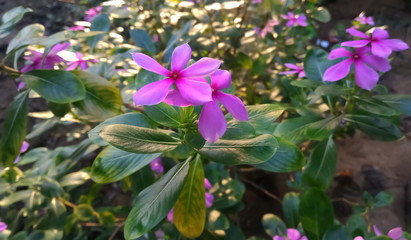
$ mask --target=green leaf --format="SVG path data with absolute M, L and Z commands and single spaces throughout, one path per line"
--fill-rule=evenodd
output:
M 78 102 L 75 102 L 74 105 L 87 115 L 88 115 L 87 119 L 91 121 L 97 121 L 104 120 L 111 117 L 115 116 L 121 113 L 121 108 L 123 101 L 119 89 L 110 82 L 103 78 L 97 75 L 90 73 L 82 71 L 72 71 L 73 74 L 84 83 L 86 94 L 84 99 Z
M 109 31 L 111 23 L 109 18 L 107 15 L 103 14 L 100 14 L 94 18 L 91 22 L 90 32 L 91 31 L 100 31 L 105 32 Z M 91 47 L 89 48 L 94 49 L 99 41 L 103 39 L 104 35 L 105 34 L 100 34 L 95 36 L 87 38 L 87 44 Z
M 94 216 L 94 211 L 91 205 L 85 204 L 78 204 L 74 209 L 74 213 L 73 213 L 79 220 L 83 221 L 87 221 L 91 220 Z
M 274 156 L 264 163 L 253 165 L 258 168 L 262 169 L 266 171 L 277 172 L 291 172 L 300 170 L 304 166 L 305 162 L 304 154 L 299 147 L 283 138 L 277 137 L 277 139 L 279 146 Z
M 324 235 L 322 239 L 323 240 L 337 240 L 335 239 L 342 240 L 352 240 L 352 238 L 344 226 L 340 225 L 337 225 L 327 230 Z
M 391 116 L 400 115 L 400 113 L 394 108 L 389 105 L 384 103 L 384 102 L 374 98 L 371 98 L 363 96 L 362 97 L 354 96 L 355 99 L 358 104 L 359 108 L 370 113 L 378 115 L 387 116 Z
M 55 116 L 60 117 L 64 117 L 71 109 L 70 104 L 61 104 L 52 102 L 48 102 L 48 106 L 49 108 Z
M 346 115 L 345 119 L 351 123 L 357 128 L 374 139 L 382 141 L 394 141 L 399 139 L 403 137 L 403 134 L 399 128 L 391 122 L 383 118 L 375 116 L 357 115 Z
M 300 202 L 299 195 L 296 193 L 292 192 L 288 192 L 283 198 L 282 203 L 282 207 L 285 220 L 286 223 L 289 228 L 297 228 L 297 227 L 299 223 L 299 206 Z
M 141 29 L 132 29 L 134 30 L 130 30 L 130 36 L 136 46 L 141 48 L 147 51 L 155 54 L 156 53 L 156 49 L 153 42 L 151 37 L 149 36 L 147 32 Z
M 331 66 L 335 64 L 335 61 L 332 61 L 328 60 L 328 52 L 318 48 L 313 48 L 308 51 L 305 58 L 304 63 L 304 72 L 306 73 L 306 77 L 311 80 L 322 81 L 323 81 L 323 76 L 325 71 Z
M 18 202 L 29 198 L 33 191 L 31 190 L 24 190 L 20 191 L 17 191 L 6 197 L 3 197 L 0 202 L 0 206 L 6 207 L 16 202 Z
M 331 202 L 327 195 L 323 191 L 313 188 L 311 188 L 302 194 L 300 200 L 300 206 L 299 210 L 300 216 L 300 220 L 305 233 L 309 240 L 321 240 L 324 234 L 327 230 L 333 226 L 334 222 L 334 216 L 333 207 Z
M 393 94 L 388 94 L 384 95 L 378 95 L 373 97 L 387 104 L 396 110 L 407 116 L 411 116 L 411 95 Z
M 182 37 L 189 32 L 189 30 L 193 27 L 195 20 L 191 20 L 187 22 L 186 22 L 179 31 L 178 31 L 168 40 L 166 49 L 164 50 L 163 55 L 163 62 L 170 62 L 172 53 L 175 47 Z
M 283 236 L 287 234 L 287 228 L 283 221 L 277 216 L 273 214 L 265 214 L 262 219 L 262 224 L 264 228 L 266 233 L 271 237 L 273 237 L 277 235 L 281 235 Z
M 314 19 L 320 22 L 325 23 L 329 22 L 331 19 L 331 15 L 329 11 L 325 8 L 323 7 L 319 7 L 312 12 Z
M 259 136 L 252 139 L 238 140 L 219 140 L 215 143 L 211 143 L 207 142 L 203 148 L 198 152 L 203 156 L 209 160 L 214 161 L 220 163 L 233 165 L 244 164 L 257 164 L 262 163 L 266 161 L 272 157 L 276 151 L 278 147 L 278 143 L 276 139 L 272 136 L 268 134 L 263 135 Z
M 91 141 L 96 144 L 101 146 L 105 146 L 109 144 L 103 139 L 99 136 L 99 132 L 106 126 L 114 124 L 122 124 L 142 127 L 147 128 L 151 128 L 152 126 L 149 119 L 144 115 L 140 113 L 128 113 L 117 116 L 116 116 L 106 120 L 95 127 L 88 133 L 88 135 Z
M 338 127 L 342 120 L 342 115 L 336 117 L 332 116 L 327 118 L 307 125 L 306 132 L 306 134 L 309 139 L 318 140 L 320 141 L 328 138 L 329 136 L 333 134 L 334 130 Z
M 108 146 L 98 155 L 93 163 L 91 170 L 91 178 L 96 182 L 101 183 L 105 183 L 114 182 L 123 179 L 123 178 L 132 174 L 147 165 L 156 158 L 162 154 L 138 154 L 126 152 L 111 146 Z
M 390 193 L 385 191 L 381 191 L 374 197 L 373 206 L 374 207 L 381 207 L 386 206 L 392 203 L 393 199 L 393 195 Z
M 230 222 L 226 215 L 225 215 L 219 211 L 215 210 L 211 210 L 209 214 L 207 224 L 208 225 L 207 228 L 214 231 L 217 230 L 225 230 L 229 229 L 230 225 Z
M 14 101 L 9 106 L 6 114 L 5 121 L 3 124 L 3 129 L 1 134 L 0 149 L 0 164 L 8 165 L 14 162 L 17 157 L 20 153 L 20 150 L 24 140 L 26 133 L 28 114 L 28 97 L 29 91 L 24 91 L 15 97 Z
M 125 239 L 134 239 L 140 237 L 158 224 L 168 213 L 176 202 L 183 187 L 186 175 L 188 174 L 190 158 L 188 160 L 175 166 L 166 173 L 162 178 L 152 185 L 143 190 L 137 197 L 134 202 L 132 210 L 126 220 L 124 229 Z
M 338 96 L 349 95 L 353 90 L 354 89 L 344 87 L 342 86 L 331 84 L 325 84 L 327 85 L 322 85 L 318 87 L 315 89 L 315 93 L 321 96 Z
M 178 128 L 180 125 L 180 116 L 178 112 L 171 106 L 163 102 L 161 103 L 156 105 L 148 106 L 144 106 L 145 113 L 152 119 L 156 122 L 162 125 L 173 128 Z
M 104 127 L 100 132 L 100 136 L 110 144 L 120 149 L 128 152 L 139 153 L 154 153 L 170 151 L 176 148 L 180 143 L 168 135 L 160 131 L 141 127 L 127 125 L 121 124 L 115 124 Z
M 252 136 L 256 134 L 254 127 L 246 121 L 240 121 L 232 120 L 228 122 L 227 123 L 227 129 L 223 136 L 222 135 L 222 139 L 232 140 L 250 138 L 248 137 Z
M 204 169 L 199 155 L 197 155 L 196 159 L 190 163 L 189 171 L 185 181 L 184 186 L 176 203 L 174 206 L 173 219 L 176 228 L 185 236 L 189 238 L 195 238 L 200 236 L 204 229 L 206 217 L 205 192 L 204 177 Z
M 331 136 L 329 139 L 319 143 L 314 149 L 311 154 L 310 159 L 307 165 L 302 173 L 302 177 L 303 183 L 313 187 L 314 186 L 326 190 L 332 181 L 335 173 L 336 168 L 337 156 L 337 152 Z
M 299 80 L 291 81 L 290 85 L 303 88 L 308 88 L 312 89 L 316 88 L 321 85 L 322 85 L 322 83 L 318 81 L 314 80 L 310 80 L 302 79 L 304 80 Z
M 22 80 L 31 88 L 35 91 L 42 97 L 49 101 L 62 104 L 69 103 L 81 100 L 86 97 L 86 93 L 84 85 L 73 73 L 62 70 L 33 70 L 21 76 Z
M 346 224 L 347 229 L 352 236 L 363 236 L 368 233 L 368 226 L 367 222 L 361 214 L 353 214 L 355 215 L 351 215 Z
M 276 136 L 284 138 L 291 142 L 296 144 L 301 142 L 307 139 L 306 132 L 307 125 L 318 120 L 318 116 L 313 116 L 309 115 L 307 116 L 292 118 L 288 119 L 280 123 L 276 128 L 274 132 L 274 136 Z
M 18 6 L 8 11 L 1 17 L 0 34 L 0 38 L 3 38 L 10 34 L 14 25 L 22 19 L 25 13 L 30 12 L 32 12 L 32 10 L 28 8 L 25 8 L 21 6 Z

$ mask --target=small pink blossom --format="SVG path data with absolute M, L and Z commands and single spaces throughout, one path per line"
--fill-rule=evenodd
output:
M 209 190 L 213 187 L 212 186 L 207 178 L 204 178 L 205 189 L 208 190 Z
M 94 63 L 99 61 L 96 59 L 84 59 L 81 53 L 78 52 L 74 55 L 76 55 L 77 60 L 68 62 L 68 66 L 66 70 L 70 71 L 71 70 L 75 70 L 77 66 L 79 66 L 81 70 L 85 70 L 85 69 L 89 68 L 88 62 L 89 63 Z
M 4 230 L 8 228 L 6 227 L 8 227 L 6 223 L 2 222 L 0 222 L 0 232 L 4 231 Z
M 361 40 L 347 41 L 342 43 L 341 46 L 347 46 L 357 48 L 366 46 L 369 43 L 371 43 L 371 50 L 372 54 L 377 56 L 386 58 L 394 51 L 399 51 L 409 49 L 408 45 L 404 42 L 398 39 L 388 39 L 389 35 L 387 31 L 382 29 L 375 29 L 373 32 L 371 37 L 362 32 L 359 31 L 353 28 L 350 28 L 346 30 L 350 35 L 357 37 L 365 39 Z
M 162 174 L 164 172 L 164 168 L 161 161 L 161 157 L 157 157 L 159 158 L 154 159 L 150 164 L 151 169 L 155 172 L 155 175 L 160 174 Z
M 152 36 L 153 42 L 158 42 L 159 40 L 159 36 L 156 34 L 155 34 Z
M 62 44 L 57 44 L 53 47 L 45 58 L 42 67 L 41 65 L 43 57 L 43 53 L 33 50 L 29 50 L 30 54 L 24 57 L 26 60 L 31 62 L 32 63 L 27 65 L 21 69 L 21 72 L 28 72 L 32 70 L 39 69 L 54 69 L 54 65 L 63 61 L 65 60 L 56 54 L 66 49 L 70 46 L 70 43 L 64 43 Z
M 358 236 L 353 239 L 354 240 L 363 240 L 365 239 L 361 236 Z
M 214 59 L 205 57 L 184 69 L 191 57 L 191 49 L 188 44 L 184 44 L 175 48 L 175 49 L 172 55 L 171 66 L 171 72 L 162 66 L 149 56 L 141 53 L 133 53 L 132 56 L 134 60 L 138 65 L 147 70 L 165 76 L 165 79 L 148 84 L 143 87 L 134 94 L 133 98 L 135 105 L 155 105 L 170 97 L 169 90 L 172 85 L 174 85 L 178 88 L 173 92 L 178 92 L 178 94 L 184 102 L 190 105 L 201 105 L 212 100 L 211 95 L 211 89 L 204 77 L 208 76 L 219 68 L 221 61 Z
M 273 240 L 308 240 L 308 238 L 304 236 L 303 237 L 297 229 L 290 228 L 288 229 L 287 230 L 287 237 L 277 236 L 279 235 L 274 236 Z
M 270 33 L 274 33 L 274 31 L 273 27 L 279 24 L 279 21 L 276 19 L 271 19 L 273 20 L 269 20 L 262 30 L 260 28 L 256 27 L 253 28 L 256 33 L 257 34 L 264 38 L 267 34 L 268 32 Z
M 337 48 L 331 51 L 327 59 L 336 59 L 346 57 L 347 59 L 337 64 L 332 66 L 325 71 L 324 76 L 324 81 L 337 81 L 347 76 L 350 71 L 350 67 L 354 62 L 355 70 L 355 77 L 357 85 L 362 88 L 368 90 L 372 90 L 378 81 L 379 77 L 378 73 L 375 71 L 385 72 L 389 71 L 391 67 L 387 59 L 370 54 L 370 47 L 363 47 L 361 48 L 356 48 L 354 53 L 351 52 L 344 48 Z
M 27 151 L 30 144 L 28 142 L 24 141 L 23 140 L 22 148 L 21 146 L 20 153 L 17 157 L 14 162 L 15 164 L 18 163 L 18 162 L 20 158 L 20 154 L 25 152 Z
M 359 22 L 360 24 L 364 24 L 371 25 L 371 26 L 375 25 L 374 21 L 372 16 L 368 17 L 365 16 L 364 12 L 361 12 L 359 16 L 354 19 L 354 20 Z
M 89 10 L 85 11 L 86 17 L 85 15 L 85 20 L 89 22 L 101 12 L 102 8 L 101 6 L 98 6 L 94 8 L 90 8 Z
M 262 2 L 262 0 L 252 0 L 251 3 L 254 4 L 258 4 Z
M 80 31 L 85 29 L 85 27 L 84 26 L 80 26 L 76 25 L 78 26 L 73 26 L 69 28 L 70 30 L 75 31 Z
M 288 21 L 286 24 L 287 27 L 301 26 L 306 27 L 307 25 L 306 16 L 304 15 L 297 15 L 299 14 L 294 15 L 294 13 L 290 12 L 288 12 L 288 15 L 282 14 L 281 15 L 282 18 L 288 20 Z
M 400 227 L 399 227 L 391 229 L 388 233 L 388 234 L 386 235 L 394 240 L 406 240 L 406 238 L 402 238 L 402 228 Z M 379 229 L 374 225 L 373 227 L 374 231 L 377 236 L 383 235 Z
M 294 70 L 290 71 L 281 72 L 278 74 L 284 75 L 288 75 L 298 73 L 298 77 L 301 78 L 306 76 L 304 70 L 303 66 L 300 67 L 294 64 L 290 63 L 285 63 L 284 65 L 289 68 Z

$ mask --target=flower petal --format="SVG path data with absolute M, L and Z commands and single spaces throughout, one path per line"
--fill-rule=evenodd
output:
M 284 65 L 289 68 L 292 69 L 296 70 L 300 70 L 300 69 L 297 65 L 290 63 L 285 63 Z
M 225 132 L 227 127 L 227 123 L 225 118 L 217 102 L 218 101 L 212 101 L 205 104 L 202 110 L 199 120 L 198 127 L 201 134 L 206 140 L 210 142 L 214 142 L 218 140 Z
M 169 222 L 173 223 L 173 207 L 167 215 L 167 218 Z
M 382 72 L 386 72 L 390 70 L 391 68 L 389 61 L 385 58 L 380 57 L 372 55 L 367 55 L 362 57 L 363 61 L 369 65 L 376 70 Z
M 342 41 L 341 46 L 353 47 L 355 48 L 359 47 L 363 47 L 367 45 L 370 41 L 368 40 L 356 40 L 352 41 L 349 41 L 343 42 Z
M 205 189 L 208 190 L 212 188 L 212 186 L 207 178 L 204 178 Z
M 365 239 L 361 236 L 358 236 L 353 239 L 354 240 L 363 240 Z
M 214 201 L 214 196 L 209 193 L 205 193 L 205 199 L 206 207 L 209 208 L 211 207 Z
M 27 151 L 30 144 L 28 142 L 24 141 L 23 140 L 22 146 L 20 150 L 20 153 L 23 153 Z
M 306 75 L 303 69 L 300 73 L 299 71 L 298 77 L 301 78 L 306 77 Z
M 399 39 L 386 39 L 381 41 L 383 45 L 390 48 L 394 51 L 399 51 L 408 49 L 409 47 L 406 43 Z
M 214 72 L 220 67 L 221 63 L 222 62 L 216 59 L 204 57 L 199 60 L 182 71 L 180 76 L 183 77 L 204 77 L 209 75 Z
M 151 83 L 146 85 L 140 89 L 134 94 L 133 98 L 135 105 L 155 105 L 159 103 L 165 99 L 168 93 L 168 91 L 171 86 L 174 82 L 173 80 L 167 78 L 167 79 L 162 80 Z
M 79 64 L 76 60 L 74 63 L 73 61 L 71 65 L 69 62 L 69 66 L 65 69 L 68 71 L 75 70 L 75 69 Z
M 213 89 L 218 90 L 229 88 L 231 85 L 231 76 L 229 72 L 225 70 L 217 70 L 217 71 L 210 75 L 211 81 L 211 86 Z
M 369 39 L 369 36 L 364 33 L 357 30 L 352 27 L 350 28 L 349 28 L 345 31 L 348 32 L 350 35 L 362 38 Z
M 286 27 L 293 27 L 294 26 L 296 21 L 292 19 L 293 20 L 289 20 L 286 24 Z
M 355 64 L 355 73 L 356 81 L 357 85 L 363 89 L 368 90 L 372 90 L 377 83 L 379 78 L 379 76 L 377 72 L 364 64 L 362 61 L 356 61 Z
M 287 230 L 287 235 L 289 239 L 290 240 L 299 240 L 301 236 L 300 232 L 296 229 L 290 228 L 288 229 Z
M 402 229 L 401 227 L 397 227 L 397 228 L 392 229 L 388 232 L 387 236 L 391 237 L 394 240 L 400 239 L 402 235 Z
M 382 235 L 381 231 L 374 225 L 373 224 L 373 229 L 376 235 L 378 236 Z
M 173 72 L 181 72 L 188 62 L 190 60 L 192 51 L 191 50 L 190 46 L 186 43 L 182 45 L 175 48 L 172 55 L 171 68 Z
M 248 119 L 248 114 L 246 109 L 242 101 L 237 97 L 233 95 L 221 92 L 222 91 L 217 91 L 214 95 L 217 100 L 221 102 L 223 106 L 227 109 L 236 120 L 241 121 L 247 121 Z
M 210 85 L 207 83 L 200 81 L 189 79 L 180 78 L 175 82 L 182 97 L 187 101 L 193 105 L 201 105 L 207 102 L 213 101 L 212 100 L 212 93 Z
M 332 59 L 337 59 L 343 57 L 351 57 L 352 55 L 352 53 L 346 49 L 344 48 L 337 48 L 333 50 L 332 50 L 327 58 L 331 60 Z
M 386 58 L 392 53 L 392 49 L 384 45 L 383 42 L 379 41 L 380 42 L 372 42 L 371 45 L 371 50 L 372 54 L 381 57 Z
M 170 72 L 156 61 L 152 58 L 144 54 L 140 53 L 132 53 L 132 57 L 135 62 L 141 67 L 149 71 L 154 72 L 161 75 L 166 76 L 170 76 Z
M 301 26 L 307 26 L 306 17 L 305 15 L 299 15 L 296 21 L 298 25 L 299 24 Z
M 69 46 L 70 48 L 70 43 L 63 43 L 61 44 L 59 43 L 55 45 L 50 51 L 48 55 L 55 55 L 60 52 L 68 48 Z
M 182 107 L 186 107 L 191 105 L 188 101 L 181 96 L 180 92 L 176 89 L 171 89 L 173 90 L 170 90 L 167 96 L 163 101 L 164 102 L 170 105 L 175 106 Z
M 80 52 L 76 52 L 75 54 L 77 59 L 81 60 L 83 57 L 83 56 Z
M 277 74 L 284 75 L 288 75 L 298 73 L 300 72 L 296 70 L 297 71 L 290 71 L 280 72 Z
M 351 59 L 347 59 L 337 64 L 332 66 L 325 71 L 323 78 L 324 81 L 337 81 L 345 77 L 349 73 L 351 64 L 353 63 L 353 60 Z
M 372 38 L 375 39 L 381 40 L 383 39 L 387 39 L 389 36 L 388 32 L 385 30 L 376 28 L 372 33 Z

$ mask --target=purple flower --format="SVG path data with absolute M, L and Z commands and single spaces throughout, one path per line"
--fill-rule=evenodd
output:
M 205 197 L 206 207 L 209 208 L 211 207 L 214 201 L 214 197 L 213 195 L 209 193 L 205 193 Z
M 37 69 L 54 69 L 54 65 L 63 61 L 65 60 L 56 54 L 66 49 L 70 46 L 70 43 L 64 43 L 62 44 L 57 44 L 51 49 L 49 53 L 45 58 L 43 64 L 43 66 L 41 66 L 42 59 L 43 57 L 43 53 L 37 51 L 31 50 L 29 50 L 30 54 L 24 57 L 26 60 L 31 61 L 31 64 L 27 65 L 21 69 L 21 72 L 26 72 Z
M 4 230 L 8 228 L 6 227 L 8 227 L 6 223 L 2 222 L 0 222 L 0 232 L 4 231 Z
M 357 16 L 354 20 L 359 22 L 361 24 L 367 24 L 373 26 L 371 25 L 375 25 L 373 18 L 373 17 L 369 16 L 371 17 L 366 17 L 364 13 L 365 12 L 361 12 L 358 17 Z
M 230 112 L 233 117 L 239 121 L 248 121 L 248 115 L 244 105 L 242 101 L 237 97 L 233 95 L 225 93 L 220 90 L 230 87 L 231 83 L 231 77 L 229 72 L 225 70 L 218 70 L 210 76 L 211 80 L 211 88 L 213 89 L 212 96 L 212 101 L 205 103 L 201 113 L 199 119 L 198 127 L 201 134 L 206 140 L 210 142 L 214 142 L 218 140 L 225 132 L 227 127 L 227 123 L 223 113 L 220 108 L 218 101 Z
M 256 33 L 257 34 L 264 38 L 267 34 L 268 32 L 273 33 L 274 33 L 274 31 L 273 27 L 279 24 L 278 20 L 276 19 L 272 19 L 271 21 L 270 19 L 261 31 L 260 28 L 256 27 L 254 27 L 254 30 Z
M 160 37 L 156 34 L 155 34 L 152 36 L 153 42 L 158 42 L 159 38 Z
M 400 227 L 399 227 L 391 229 L 388 233 L 387 236 L 393 239 L 394 240 L 406 240 L 406 238 L 402 238 L 402 228 Z M 373 228 L 376 235 L 378 236 L 382 235 L 381 231 L 374 225 Z
M 89 22 L 101 12 L 102 8 L 101 6 L 98 6 L 94 8 L 90 8 L 89 10 L 85 11 L 86 16 L 85 19 L 85 20 Z
M 162 174 L 164 171 L 164 169 L 161 161 L 161 157 L 157 157 L 159 158 L 154 159 L 150 164 L 151 169 L 155 172 L 155 175 L 160 174 Z
M 73 26 L 69 28 L 69 29 L 73 31 L 78 31 L 83 30 L 86 28 L 83 26 Z
M 371 50 L 372 54 L 378 56 L 386 58 L 394 51 L 399 51 L 404 50 L 409 48 L 406 43 L 398 39 L 388 39 L 389 35 L 387 31 L 382 29 L 375 29 L 370 37 L 364 33 L 357 30 L 353 28 L 350 28 L 346 30 L 350 35 L 365 39 L 366 40 L 358 40 L 343 42 L 340 46 L 346 46 L 353 47 L 357 48 L 366 46 L 369 43 L 371 43 Z
M 150 57 L 141 53 L 133 53 L 132 56 L 135 62 L 143 68 L 145 69 L 167 77 L 162 80 L 148 84 L 143 87 L 134 94 L 133 98 L 135 105 L 154 105 L 159 103 L 165 99 L 169 93 L 169 89 L 174 83 L 178 89 L 178 94 L 182 96 L 182 100 L 192 105 L 201 105 L 212 100 L 211 95 L 211 89 L 208 83 L 206 83 L 204 77 L 209 75 L 218 69 L 221 63 L 219 60 L 205 57 L 195 63 L 184 69 L 191 56 L 191 47 L 187 44 L 183 44 L 175 49 L 172 55 L 171 66 L 171 72 L 162 66 Z
M 287 229 L 287 237 L 278 236 L 274 236 L 273 240 L 308 240 L 308 238 L 304 236 L 301 236 L 300 232 L 296 229 L 291 228 Z
M 167 215 L 167 218 L 169 222 L 173 223 L 173 207 Z
M 20 158 L 20 154 L 25 152 L 27 151 L 30 144 L 28 142 L 24 141 L 20 150 L 20 153 L 17 157 L 14 162 L 15 164 L 18 163 L 18 162 Z
M 354 62 L 355 70 L 355 77 L 357 85 L 364 89 L 368 90 L 372 90 L 378 81 L 379 77 L 378 73 L 375 70 L 382 72 L 385 72 L 391 69 L 391 67 L 387 59 L 381 57 L 375 56 L 370 54 L 370 47 L 363 47 L 361 48 L 356 48 L 354 53 L 351 52 L 344 48 L 337 48 L 330 52 L 328 59 L 335 59 L 345 57 L 349 57 L 341 62 L 327 69 L 324 74 L 324 81 L 337 81 L 345 77 L 350 71 L 350 67 Z
M 302 67 L 298 67 L 297 65 L 290 63 L 285 63 L 284 65 L 289 68 L 295 70 L 289 71 L 281 72 L 278 74 L 285 75 L 286 75 L 298 73 L 298 77 L 301 78 L 306 76 L 304 70 L 304 68 Z
M 83 57 L 81 53 L 77 52 L 76 55 L 77 60 L 68 62 L 68 66 L 69 65 L 66 70 L 71 71 L 69 70 L 73 70 L 78 66 L 79 66 L 81 70 L 85 70 L 85 69 L 89 68 L 88 62 L 89 63 L 94 63 L 99 61 L 96 59 L 83 59 Z
M 295 25 L 300 26 L 307 27 L 306 16 L 302 15 L 294 15 L 292 12 L 288 12 L 288 15 L 282 14 L 281 15 L 282 18 L 285 19 L 289 20 L 286 24 L 287 27 L 294 27 Z
M 209 190 L 213 187 L 212 186 L 207 178 L 204 178 L 205 188 L 207 190 Z

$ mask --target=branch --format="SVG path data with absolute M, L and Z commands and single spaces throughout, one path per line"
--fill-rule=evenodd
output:
M 145 112 L 143 107 L 132 105 L 134 104 L 131 104 L 123 102 L 123 106 L 125 106 L 127 108 L 135 110 L 143 113 Z

